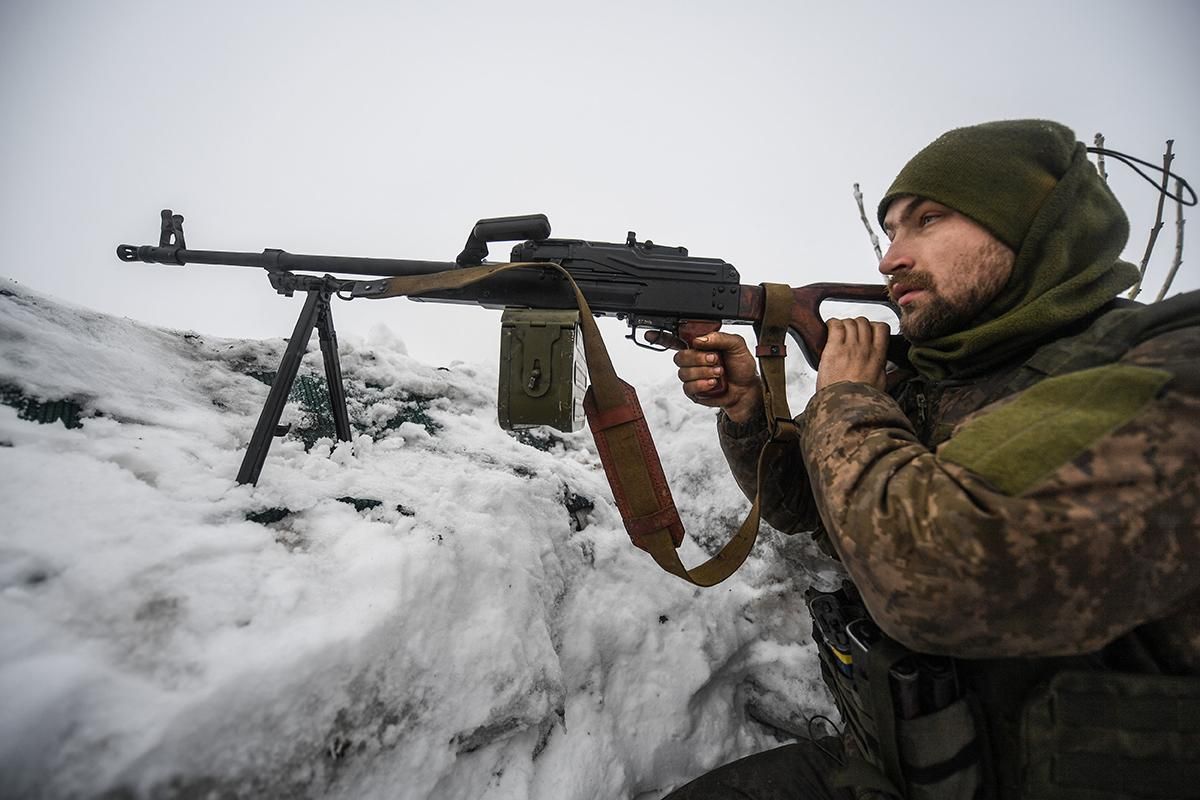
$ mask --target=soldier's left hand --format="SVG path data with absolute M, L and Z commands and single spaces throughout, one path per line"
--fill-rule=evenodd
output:
M 883 391 L 886 385 L 886 376 L 885 372 L 890 329 L 886 323 L 870 321 L 862 317 L 850 319 L 827 319 L 828 339 L 820 359 L 816 386 L 817 390 L 841 381 L 851 381 L 867 383 Z

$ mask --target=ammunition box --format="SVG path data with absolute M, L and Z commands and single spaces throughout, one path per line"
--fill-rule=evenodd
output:
M 583 398 L 588 385 L 585 358 L 578 326 L 579 311 L 508 309 L 502 315 L 498 397 L 497 407 L 500 427 L 511 430 L 543 425 L 567 432 L 577 431 L 584 425 Z

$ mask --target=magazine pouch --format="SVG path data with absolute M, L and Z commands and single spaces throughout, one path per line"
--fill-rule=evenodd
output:
M 967 800 L 981 796 L 983 783 L 982 750 L 977 732 L 977 724 L 968 696 L 957 699 L 945 708 L 911 719 L 896 722 L 900 759 L 906 782 L 908 800 Z
M 853 592 L 845 587 L 834 593 L 807 592 L 823 678 L 829 688 L 857 752 L 834 777 L 834 785 L 854 788 L 859 797 L 897 797 L 909 800 L 974 800 L 983 795 L 983 749 L 971 698 L 961 691 L 952 659 L 917 654 L 883 634 L 871 620 Z

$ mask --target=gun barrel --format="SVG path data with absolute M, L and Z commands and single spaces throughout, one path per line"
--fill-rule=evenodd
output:
M 275 249 L 267 249 L 259 253 L 223 251 L 193 250 L 173 246 L 121 245 L 117 249 L 117 255 L 122 261 L 184 265 L 190 263 L 252 267 L 274 270 L 318 272 L 336 272 L 360 275 L 390 276 L 426 274 L 459 268 L 455 262 L 295 254 Z

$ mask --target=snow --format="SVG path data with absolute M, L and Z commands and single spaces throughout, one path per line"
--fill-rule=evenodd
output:
M 409 357 L 403 342 L 386 327 L 339 343 L 355 436 L 350 444 L 319 437 L 308 451 L 298 432 L 274 442 L 257 488 L 233 480 L 269 387 L 259 377 L 275 370 L 286 342 L 230 340 L 153 327 L 73 307 L 6 280 L 0 283 L 0 385 L 8 399 L 71 400 L 81 407 L 82 427 L 25 420 L 13 404 L 0 405 L 0 797 L 146 797 L 525 798 L 655 798 L 716 765 L 779 744 L 778 732 L 753 717 L 803 728 L 805 716 L 834 713 L 818 678 L 801 592 L 808 582 L 836 577 L 807 540 L 764 529 L 754 554 L 733 579 L 701 591 L 663 572 L 626 537 L 588 432 L 515 437 L 495 424 L 495 365 L 428 366 Z M 724 467 L 708 410 L 687 403 L 664 368 L 665 382 L 641 391 L 689 535 L 681 555 L 691 565 L 738 523 L 748 507 Z M 282 420 L 303 429 L 311 410 L 291 401 Z M 322 374 L 315 336 L 301 374 Z M 594 505 L 571 513 L 565 501 L 576 494 Z

